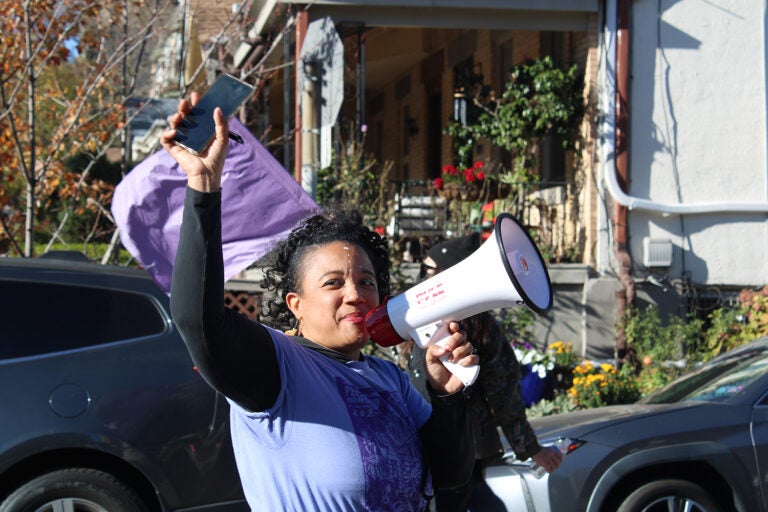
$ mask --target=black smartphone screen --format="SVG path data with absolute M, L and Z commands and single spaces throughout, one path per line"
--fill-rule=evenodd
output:
M 221 108 L 225 117 L 229 119 L 250 95 L 253 90 L 253 86 L 228 74 L 222 74 L 205 93 L 197 104 L 177 128 L 174 142 L 195 154 L 203 152 L 215 137 L 215 127 L 213 117 L 213 111 L 217 106 Z

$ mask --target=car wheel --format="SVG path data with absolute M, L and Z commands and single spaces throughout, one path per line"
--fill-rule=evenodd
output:
M 111 475 L 101 471 L 85 468 L 70 468 L 51 472 L 30 480 L 11 493 L 0 505 L 0 512 L 147 512 L 147 508 L 138 495 Z
M 670 479 L 651 482 L 640 487 L 627 496 L 619 508 L 617 512 L 662 512 L 682 510 L 690 512 L 719 512 L 720 508 L 707 492 L 699 486 L 688 481 Z

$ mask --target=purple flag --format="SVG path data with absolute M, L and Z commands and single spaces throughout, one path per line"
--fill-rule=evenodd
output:
M 309 215 L 320 211 L 319 207 L 292 177 L 237 119 L 233 118 L 229 123 L 230 130 L 243 136 L 243 144 L 231 141 L 222 176 L 222 232 L 225 279 L 229 279 L 269 252 L 277 242 Z M 112 204 L 112 213 L 120 232 L 122 244 L 151 275 L 163 290 L 169 292 L 173 264 L 177 249 L 186 185 L 186 175 L 166 150 L 162 149 L 141 162 L 116 186 Z

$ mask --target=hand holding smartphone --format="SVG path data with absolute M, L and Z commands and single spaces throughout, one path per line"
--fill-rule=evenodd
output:
M 212 113 L 217 106 L 221 108 L 225 118 L 230 119 L 241 105 L 249 98 L 253 91 L 253 86 L 228 74 L 222 74 L 205 93 L 177 128 L 173 142 L 196 155 L 202 153 L 211 143 L 215 135 L 215 127 Z

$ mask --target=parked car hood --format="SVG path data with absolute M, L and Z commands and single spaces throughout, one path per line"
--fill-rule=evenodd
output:
M 543 441 L 559 437 L 581 438 L 604 428 L 613 427 L 626 422 L 657 415 L 666 414 L 685 409 L 698 408 L 706 403 L 693 401 L 668 404 L 637 404 L 608 406 L 534 418 L 530 418 L 530 423 L 536 432 L 539 439 Z

